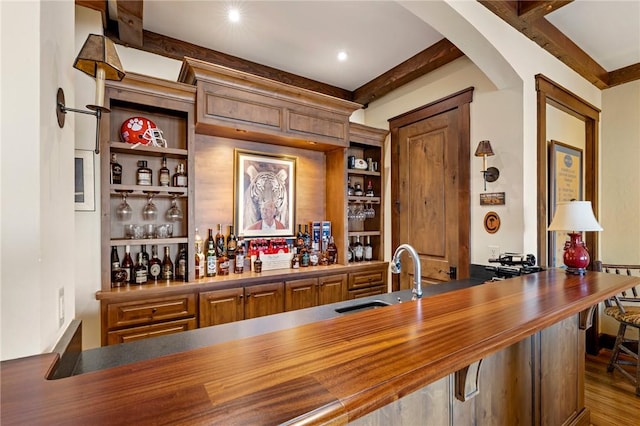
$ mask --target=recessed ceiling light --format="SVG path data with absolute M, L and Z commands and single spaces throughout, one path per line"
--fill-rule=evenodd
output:
M 342 62 L 347 60 L 348 58 L 348 56 L 346 52 L 344 51 L 340 51 L 337 56 L 337 59 Z
M 231 8 L 228 12 L 228 17 L 229 21 L 234 23 L 239 22 L 240 18 L 240 12 L 239 10 L 235 8 Z

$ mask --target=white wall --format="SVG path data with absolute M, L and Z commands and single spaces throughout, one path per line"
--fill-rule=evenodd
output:
M 0 359 L 7 359 L 50 351 L 74 315 L 74 289 L 73 268 L 76 248 L 70 238 L 74 234 L 73 211 L 73 165 L 74 145 L 73 120 L 63 129 L 58 128 L 55 112 L 55 95 L 58 87 L 65 87 L 67 99 L 73 99 L 74 92 L 69 64 L 73 62 L 73 2 L 4 2 L 0 3 L 2 63 L 1 68 L 2 116 L 1 175 L 2 188 L 1 247 L 2 264 L 1 279 L 2 332 Z M 64 314 L 65 322 L 61 328 L 58 322 L 58 293 L 61 288 L 65 294 Z

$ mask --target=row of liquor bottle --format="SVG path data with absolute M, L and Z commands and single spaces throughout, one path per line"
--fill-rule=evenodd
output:
M 130 246 L 126 244 L 122 262 L 120 259 L 117 246 L 113 246 L 111 252 L 111 277 L 112 287 L 121 287 L 129 284 L 134 285 L 141 285 L 151 281 L 157 282 L 161 280 L 177 280 L 188 281 L 188 268 L 186 244 L 179 244 L 175 262 L 171 260 L 170 246 L 164 246 L 164 257 L 162 261 L 158 256 L 157 245 L 152 245 L 151 258 L 146 250 L 146 245 L 141 245 L 140 251 L 137 255 L 137 260 L 135 264 L 131 255 Z
M 169 187 L 188 187 L 188 179 L 184 163 L 179 163 L 176 167 L 176 172 L 171 176 L 169 168 L 167 166 L 167 158 L 163 157 L 160 169 L 158 171 L 158 186 Z M 146 160 L 140 160 L 137 162 L 136 179 L 136 184 L 142 186 L 153 186 L 153 170 L 149 168 Z M 110 176 L 112 184 L 122 184 L 123 169 L 122 165 L 118 162 L 116 153 L 111 153 L 111 172 Z
M 350 238 L 348 249 L 346 254 L 348 262 L 354 262 L 369 261 L 373 260 L 373 248 L 370 236 L 366 236 L 366 239 L 364 245 L 360 240 L 360 236 L 356 236 L 351 240 Z

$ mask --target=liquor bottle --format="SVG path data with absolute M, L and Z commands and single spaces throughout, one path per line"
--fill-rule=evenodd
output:
M 260 258 L 260 251 L 259 253 L 258 251 L 256 260 L 254 262 L 253 267 L 253 271 L 256 273 L 261 273 L 262 269 L 262 261 Z
M 111 252 L 111 277 L 112 287 L 120 287 L 124 284 L 126 279 L 124 270 L 121 267 L 117 247 L 113 245 Z
M 309 265 L 312 266 L 316 266 L 319 264 L 319 260 L 320 258 L 318 250 L 314 248 L 312 248 L 309 252 Z
M 198 230 L 196 227 L 195 236 L 195 278 L 198 279 L 205 277 L 205 266 L 206 262 L 205 257 L 203 251 L 203 242 L 198 232 Z
M 372 182 L 373 181 L 369 180 L 367 186 L 365 194 L 365 196 L 372 197 L 374 196 L 374 191 L 373 187 Z
M 216 254 L 215 241 L 213 235 L 213 230 L 209 227 L 208 234 L 207 246 L 206 263 L 206 276 L 211 277 L 216 276 L 217 268 L 217 259 Z
M 216 256 L 221 257 L 225 252 L 225 238 L 222 232 L 222 225 L 218 223 L 218 230 L 215 239 Z
M 223 251 L 222 255 L 217 257 L 218 265 L 218 269 L 217 271 L 218 275 L 222 276 L 229 275 L 230 265 L 228 257 L 227 256 Z
M 185 172 L 185 168 L 183 163 L 179 163 L 177 167 L 176 168 L 176 173 L 173 175 L 172 186 L 177 187 L 187 187 L 187 175 Z
M 299 269 L 300 265 L 300 263 L 297 252 L 297 250 L 294 246 L 293 251 L 293 255 L 291 261 L 291 268 L 294 269 Z
M 139 160 L 137 164 L 138 166 L 136 177 L 136 181 L 137 185 L 146 186 L 152 186 L 152 173 L 151 169 L 147 167 L 147 160 Z
M 302 225 L 300 224 L 298 224 L 298 230 L 296 238 L 296 242 L 295 246 L 299 251 L 304 244 L 304 235 L 302 231 Z
M 226 248 L 227 256 L 229 260 L 229 267 L 230 271 L 234 271 L 235 269 L 236 254 L 237 246 L 238 239 L 234 232 L 234 226 L 229 224 L 229 234 L 226 241 Z
M 300 264 L 301 267 L 308 267 L 310 264 L 310 257 L 309 250 L 307 246 L 303 246 L 301 252 L 299 256 Z
M 360 236 L 355 236 L 356 240 L 353 247 L 354 255 L 354 261 L 357 262 L 363 261 L 364 257 L 364 249 L 361 242 L 360 241 Z
M 362 187 L 360 183 L 356 183 L 355 185 L 354 194 L 356 196 L 362 196 L 363 194 L 363 192 Z
M 308 224 L 305 224 L 305 230 L 303 235 L 304 243 L 304 247 L 308 250 L 311 246 L 311 237 L 309 233 Z
M 111 183 L 114 184 L 121 184 L 122 182 L 122 167 L 117 161 L 117 156 L 114 152 L 111 155 Z
M 347 260 L 349 263 L 354 261 L 353 245 L 351 241 L 351 239 L 349 239 L 349 244 L 347 248 L 347 252 L 346 254 Z
M 234 273 L 238 274 L 242 274 L 244 272 L 246 253 L 246 249 L 244 241 L 244 238 L 241 234 L 238 238 L 237 245 L 235 252 L 235 258 Z
M 146 251 L 146 245 L 141 245 L 141 250 L 140 254 L 142 255 L 142 262 L 145 267 L 147 271 L 148 274 L 149 272 L 149 255 Z
M 134 269 L 134 283 L 140 285 L 146 283 L 148 280 L 148 276 L 147 269 L 143 262 L 143 256 L 141 251 L 138 255 L 138 260 L 136 265 Z
M 367 236 L 365 245 L 364 246 L 364 259 L 365 261 L 369 261 L 373 260 L 373 250 L 370 239 L 370 236 Z
M 117 248 L 116 246 L 112 246 L 111 253 L 111 270 L 112 272 L 116 270 L 120 269 L 120 262 L 118 253 Z
M 334 264 L 338 263 L 338 250 L 336 244 L 335 244 L 333 236 L 329 236 L 329 242 L 327 247 L 327 251 L 328 263 L 330 264 Z
M 347 190 L 347 195 L 349 196 L 353 196 L 355 192 L 355 188 L 353 187 L 351 183 L 350 178 L 348 179 Z
M 162 271 L 161 278 L 167 280 L 173 280 L 173 263 L 170 257 L 170 248 L 167 246 L 165 246 L 164 251 L 164 256 L 162 264 Z
M 179 250 L 175 260 L 175 271 L 174 275 L 176 280 L 187 281 L 187 255 L 186 250 L 183 244 L 179 244 Z
M 151 258 L 149 261 L 149 274 L 152 279 L 157 282 L 162 272 L 162 266 L 161 261 L 158 256 L 157 249 L 157 245 L 152 245 L 152 253 Z
M 165 187 L 171 186 L 170 185 L 171 179 L 170 175 L 170 171 L 167 167 L 167 161 L 166 157 L 163 157 L 162 160 L 161 167 L 159 170 L 159 185 Z
M 122 262 L 121 267 L 125 272 L 126 280 L 127 283 L 133 283 L 134 281 L 133 269 L 134 267 L 133 261 L 130 255 L 130 246 L 126 244 L 125 249 L 125 255 Z

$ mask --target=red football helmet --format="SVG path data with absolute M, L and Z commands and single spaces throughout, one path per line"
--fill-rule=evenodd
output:
M 164 139 L 162 131 L 157 127 L 153 121 L 143 117 L 135 116 L 124 121 L 121 127 L 121 138 L 125 143 L 149 145 L 159 147 L 166 147 L 167 145 L 166 140 Z

